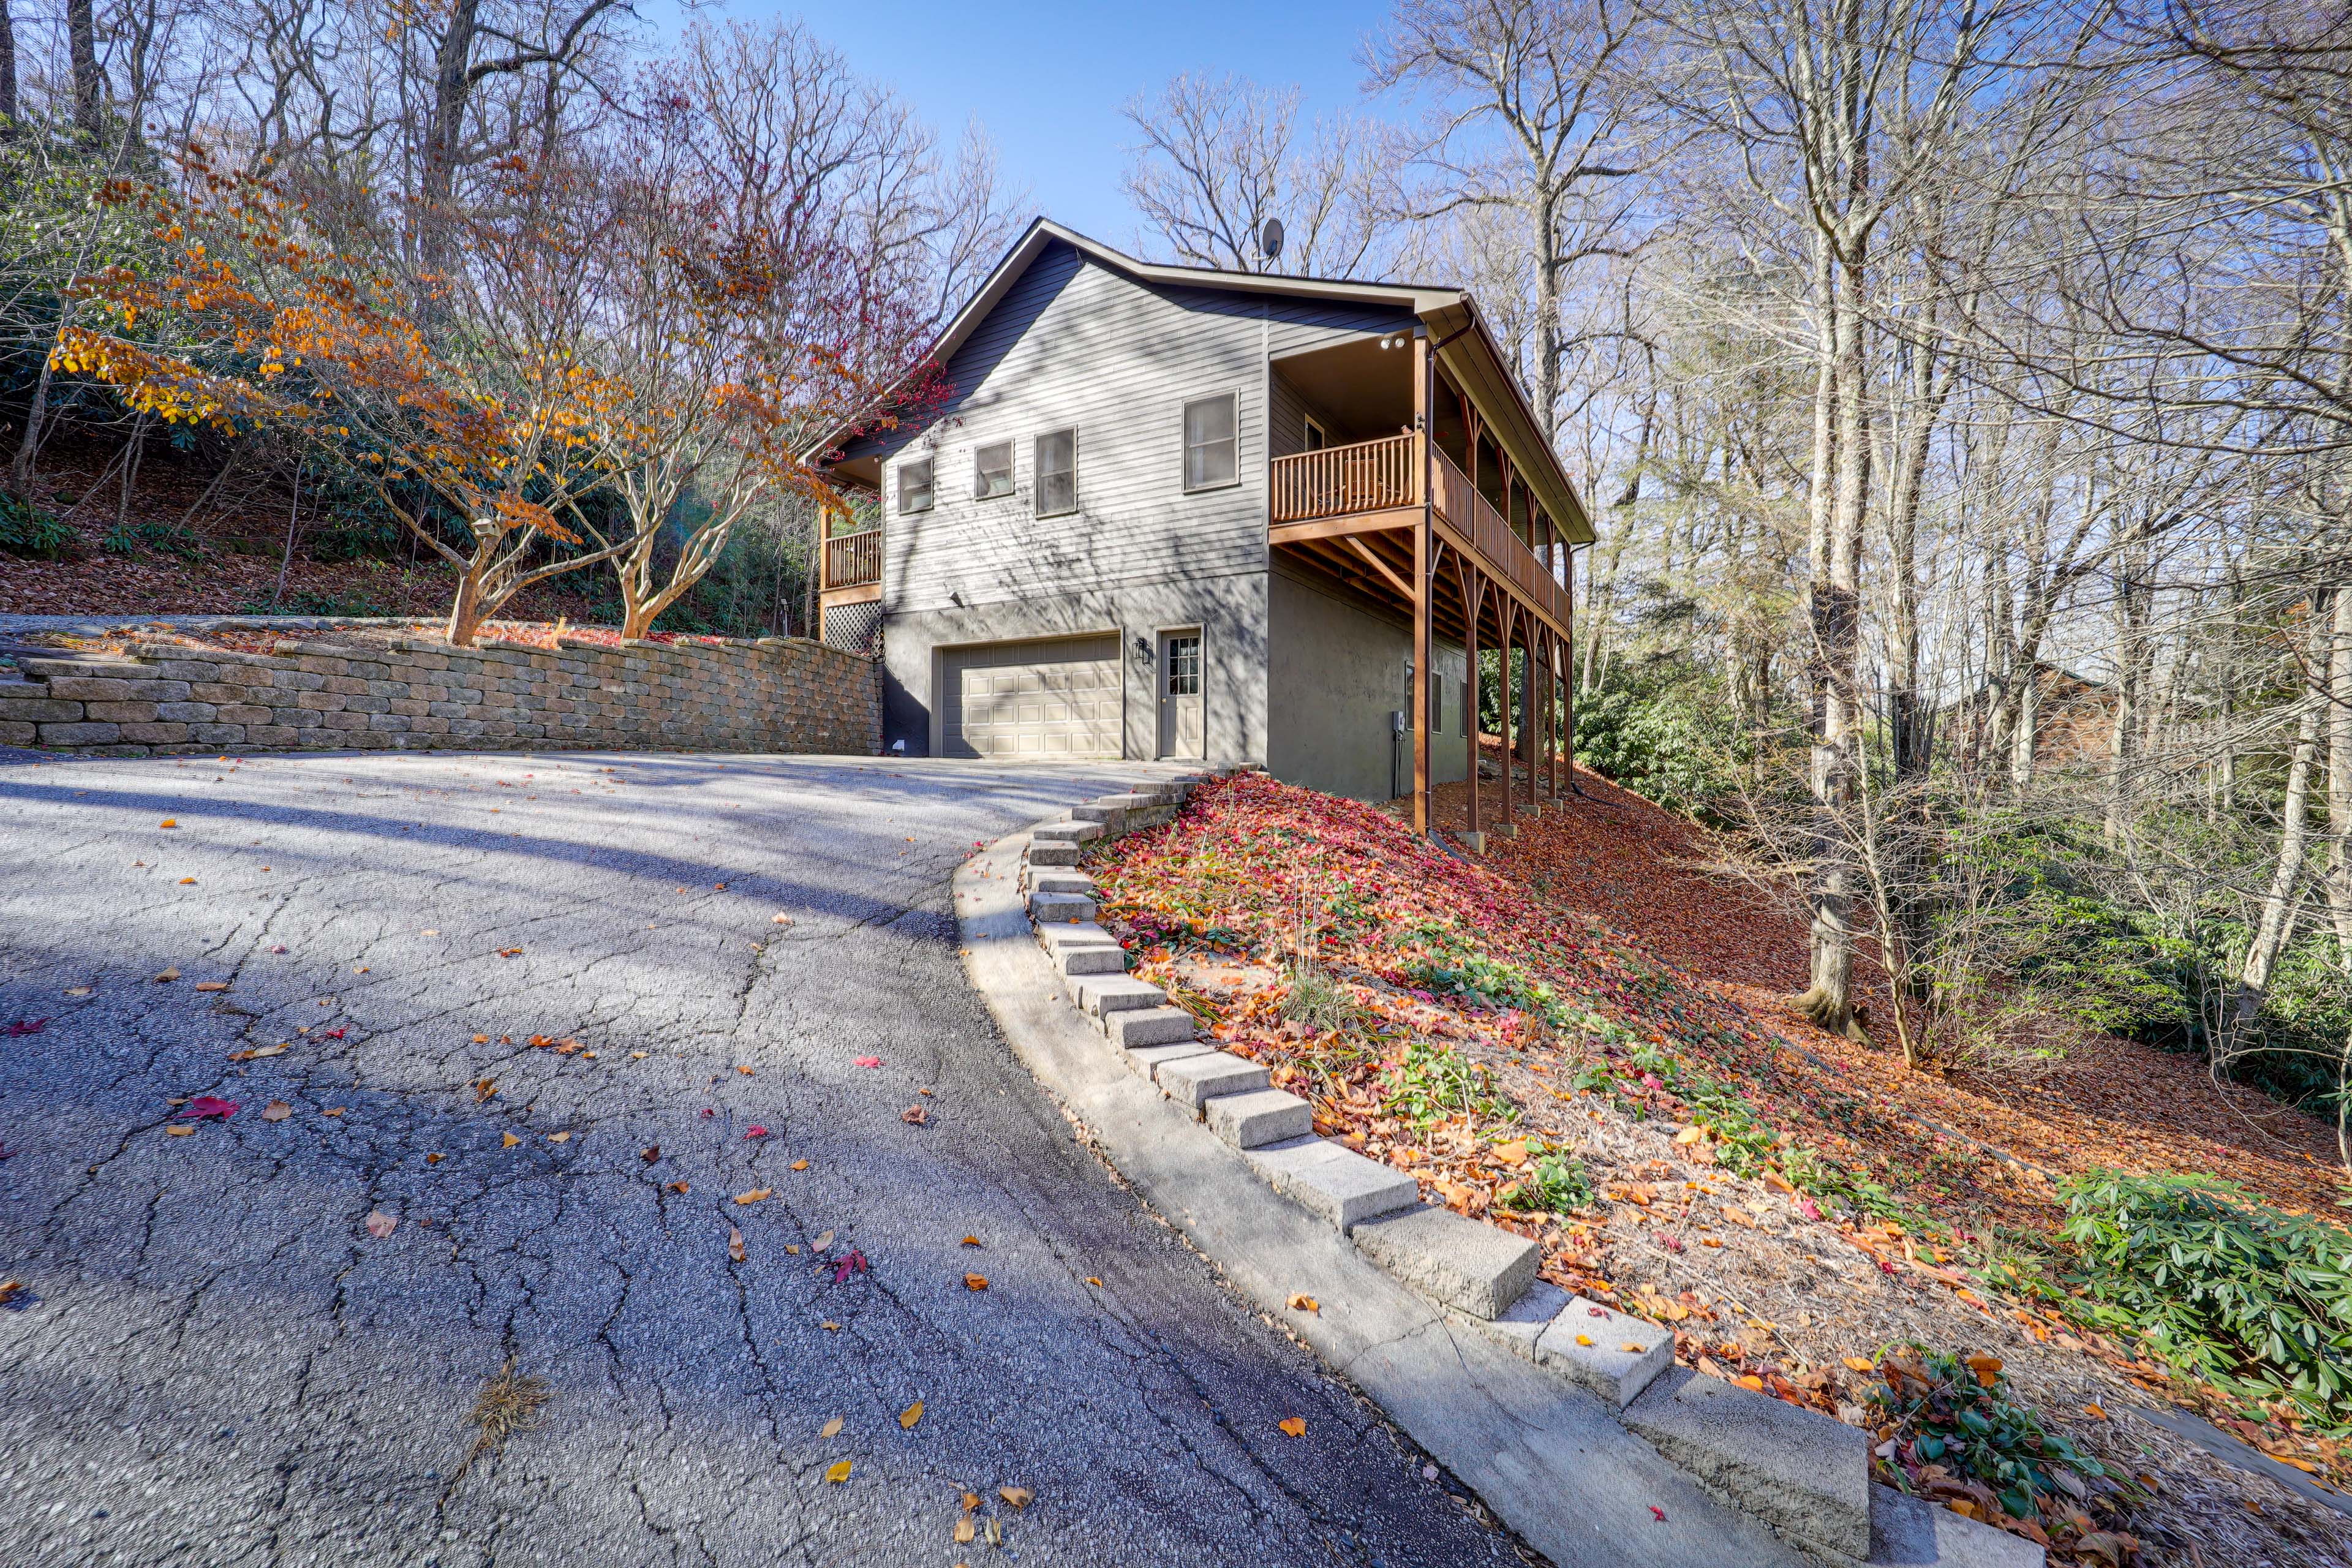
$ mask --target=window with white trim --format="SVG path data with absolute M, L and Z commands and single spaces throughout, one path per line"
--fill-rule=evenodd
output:
M 928 511 L 934 505 L 933 458 L 904 460 L 898 468 L 898 510 L 902 515 Z
M 1076 430 L 1065 429 L 1038 435 L 1034 444 L 1034 513 L 1042 518 L 1076 511 Z
M 974 455 L 974 499 L 979 500 L 997 499 L 1013 493 L 1013 442 L 1007 440 L 976 447 Z
M 1183 487 L 1187 492 L 1219 488 L 1239 482 L 1237 396 L 1230 393 L 1185 403 L 1183 412 L 1184 466 Z

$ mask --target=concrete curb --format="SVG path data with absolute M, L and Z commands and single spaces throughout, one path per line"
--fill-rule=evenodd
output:
M 2040 1568 L 2045 1555 L 2030 1542 L 1870 1482 L 1867 1435 L 1758 1393 L 1673 1368 L 1670 1332 L 1536 1281 L 1538 1249 L 1520 1237 L 1421 1203 L 1412 1178 L 1313 1135 L 1307 1102 L 1267 1086 L 1264 1070 L 1194 1038 L 1190 1017 L 1157 989 L 1125 975 L 1125 952 L 1095 923 L 1091 880 L 1072 870 L 1079 845 L 1171 820 L 1199 773 L 1076 806 L 1070 819 L 999 839 L 958 870 L 954 894 L 970 975 L 1023 1062 L 1093 1133 L 1110 1162 L 1263 1310 L 1279 1316 L 1483 1497 L 1500 1518 L 1558 1563 L 1903 1564 L 1911 1568 Z M 1314 1315 L 1286 1307 L 1299 1293 L 1322 1303 Z

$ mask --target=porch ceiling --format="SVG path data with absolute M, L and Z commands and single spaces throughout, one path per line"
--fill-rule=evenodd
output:
M 1395 434 L 1411 426 L 1412 416 L 1412 356 L 1409 334 L 1398 333 L 1391 338 L 1402 346 L 1385 350 L 1380 346 L 1384 337 L 1360 337 L 1332 346 L 1279 357 L 1273 362 L 1275 372 L 1297 391 L 1309 406 L 1336 422 L 1330 437 L 1335 444 Z

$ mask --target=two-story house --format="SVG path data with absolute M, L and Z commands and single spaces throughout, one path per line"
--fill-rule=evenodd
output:
M 1477 648 L 1504 646 L 1521 679 L 1505 715 L 1533 715 L 1546 788 L 1560 781 L 1549 693 L 1564 699 L 1574 546 L 1591 541 L 1591 521 L 1471 297 L 1458 289 L 1312 279 L 1145 264 L 1042 219 L 1020 239 L 934 346 L 932 381 L 900 409 L 896 427 L 837 434 L 820 449 L 837 481 L 878 493 L 880 527 L 829 535 L 822 545 L 822 633 L 828 644 L 883 650 L 886 743 L 915 755 L 1003 758 L 1177 757 L 1262 763 L 1277 777 L 1369 800 L 1412 795 L 1423 826 L 1430 785 L 1465 777 L 1475 749 Z

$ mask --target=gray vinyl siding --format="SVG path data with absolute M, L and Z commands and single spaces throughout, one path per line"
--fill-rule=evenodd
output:
M 1269 772 L 1290 783 L 1364 800 L 1381 801 L 1411 790 L 1411 747 L 1393 739 L 1389 714 L 1411 705 L 1406 668 L 1412 647 L 1411 621 L 1324 577 L 1279 567 L 1270 573 L 1267 663 Z M 1435 648 L 1432 749 L 1433 783 L 1454 783 L 1468 776 L 1467 739 L 1462 725 L 1467 667 L 1461 645 L 1440 642 Z
M 1146 286 L 1055 244 L 1042 254 L 943 368 L 949 396 L 927 426 L 852 443 L 849 452 L 883 451 L 886 516 L 884 605 L 892 616 L 978 607 L 1265 572 L 1267 563 L 1265 469 L 1269 457 L 1266 359 L 1409 324 L 1403 311 Z M 1187 495 L 1182 489 L 1182 407 L 1191 399 L 1227 393 L 1238 397 L 1239 484 Z M 1077 510 L 1050 519 L 1034 515 L 1034 437 L 1064 426 L 1077 430 Z M 1014 442 L 1014 493 L 986 502 L 972 499 L 973 448 L 1008 438 Z M 896 466 L 903 458 L 929 453 L 935 461 L 936 506 L 919 517 L 895 515 Z M 1276 434 L 1283 451 L 1297 448 L 1296 411 Z

